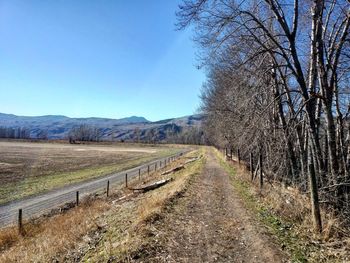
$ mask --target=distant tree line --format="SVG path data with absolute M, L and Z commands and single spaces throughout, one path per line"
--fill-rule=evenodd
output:
M 175 133 L 170 133 L 166 138 L 166 143 L 182 144 L 201 145 L 205 144 L 205 138 L 203 130 L 201 127 L 190 127 L 192 128 L 185 129 L 179 132 Z
M 36 139 L 47 140 L 48 138 L 48 132 L 47 130 L 39 129 L 34 129 L 31 133 L 31 129 L 27 127 L 15 127 L 17 128 L 12 127 L 8 127 L 0 126 L 0 138 L 19 139 Z
M 97 142 L 101 140 L 101 138 L 102 134 L 100 129 L 86 124 L 83 124 L 72 128 L 69 132 L 68 137 L 70 143 L 74 143 L 78 141 L 92 141 Z
M 207 71 L 207 80 L 202 91 L 202 111 L 208 115 L 204 131 L 210 143 L 219 147 L 240 148 L 242 157 L 248 160 L 251 152 L 256 156 L 263 153 L 266 175 L 285 184 L 297 187 L 302 191 L 310 194 L 315 229 L 321 231 L 320 201 L 329 208 L 333 208 L 338 213 L 343 213 L 349 217 L 350 213 L 350 132 L 349 127 L 350 99 L 350 2 L 345 0 L 334 1 L 316 0 L 312 1 L 286 0 L 257 1 L 225 0 L 184 0 L 178 13 L 180 29 L 194 24 L 196 33 L 195 40 L 200 48 L 200 63 Z
M 22 127 L 15 128 L 9 127 L 0 127 L 0 138 L 20 139 L 29 139 L 30 137 L 30 131 L 28 128 Z
M 153 143 L 153 144 L 158 143 L 166 143 L 189 144 L 195 144 L 197 145 L 206 143 L 205 142 L 203 130 L 199 127 L 192 127 L 184 129 L 176 124 L 168 124 L 159 128 L 155 128 L 147 129 L 146 131 L 142 131 L 138 128 L 135 129 L 133 133 L 132 138 L 134 142 Z

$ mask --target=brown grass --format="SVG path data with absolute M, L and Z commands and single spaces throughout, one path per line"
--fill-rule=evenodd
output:
M 16 228 L 9 228 L 0 230 L 0 262 L 49 262 L 54 260 L 65 261 L 74 260 L 77 254 L 84 261 L 89 259 L 95 262 L 106 261 L 113 258 L 125 259 L 140 249 L 145 243 L 145 233 L 148 220 L 157 217 L 170 199 L 174 197 L 180 191 L 185 188 L 188 179 L 200 170 L 202 166 L 202 160 L 188 165 L 186 169 L 173 175 L 175 180 L 159 189 L 143 194 L 132 194 L 132 190 L 124 189 L 116 189 L 107 200 L 102 198 L 86 200 L 79 206 L 60 214 L 42 218 L 24 225 L 25 235 L 20 237 Z M 148 176 L 143 176 L 141 182 L 136 178 L 129 183 L 130 187 L 158 180 L 165 177 L 160 175 L 161 171 L 177 165 L 184 162 L 185 157 L 172 163 L 165 168 L 152 173 Z M 122 196 L 128 196 L 121 201 L 111 202 L 117 200 Z M 93 237 L 97 238 L 96 242 L 92 242 Z
M 88 253 L 83 259 L 83 261 L 101 262 L 105 262 L 109 260 L 119 262 L 127 262 L 135 257 L 139 257 L 146 253 L 149 253 L 149 249 L 148 244 L 151 231 L 147 229 L 152 226 L 150 223 L 162 217 L 163 210 L 176 198 L 186 187 L 188 180 L 200 172 L 203 166 L 203 160 L 188 165 L 185 170 L 177 172 L 173 175 L 174 180 L 166 185 L 158 189 L 138 196 L 122 205 L 117 205 L 118 217 L 114 215 L 109 218 L 109 225 L 113 225 L 113 228 L 109 228 L 102 241 L 96 249 Z M 169 166 L 174 167 L 179 164 L 184 162 L 185 158 L 180 159 Z M 155 173 L 153 179 L 158 180 L 161 173 Z M 197 151 L 191 155 L 198 155 Z
M 98 218 L 108 209 L 109 204 L 101 200 L 83 202 L 81 206 L 72 209 L 65 213 L 56 215 L 50 218 L 42 219 L 35 223 L 29 223 L 24 226 L 25 235 L 20 236 L 16 230 L 12 228 L 0 231 L 0 241 L 2 252 L 0 256 L 0 262 L 47 262 L 52 260 L 54 256 L 59 254 L 74 247 L 78 241 L 85 235 L 90 232 L 101 228 Z
M 323 224 L 323 231 L 320 235 L 313 231 L 313 224 L 311 216 L 311 204 L 309 196 L 292 187 L 286 187 L 277 182 L 265 181 L 263 189 L 259 189 L 258 180 L 252 183 L 250 179 L 250 172 L 244 164 L 240 165 L 236 162 L 233 162 L 233 166 L 235 167 L 236 175 L 240 180 L 250 185 L 249 190 L 250 194 L 262 202 L 264 206 L 269 208 L 275 214 L 290 224 L 293 228 L 293 233 L 299 237 L 301 242 L 307 247 L 310 243 L 319 248 L 310 252 L 309 259 L 312 262 L 344 262 L 350 259 L 350 234 L 348 230 L 348 226 L 345 226 L 343 221 L 331 210 L 321 209 L 322 220 Z

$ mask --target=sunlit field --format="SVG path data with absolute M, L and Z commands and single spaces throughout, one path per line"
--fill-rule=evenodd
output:
M 150 160 L 166 156 L 177 152 L 179 148 L 172 146 L 160 146 L 129 144 L 75 144 L 53 143 L 13 142 L 3 141 L 0 144 L 0 204 L 23 197 L 59 187 L 120 171 L 133 167 Z

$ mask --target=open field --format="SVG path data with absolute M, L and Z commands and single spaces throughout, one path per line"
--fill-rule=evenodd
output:
M 57 143 L 40 143 L 0 141 L 0 180 L 2 183 L 0 187 L 0 204 L 34 194 L 49 190 L 66 185 L 83 181 L 109 174 L 130 168 L 151 160 L 169 155 L 178 152 L 180 148 L 173 146 L 150 146 L 131 144 L 114 144 L 110 145 L 102 144 L 80 144 L 76 145 Z
M 122 262 L 132 251 L 137 252 L 139 247 L 147 244 L 150 238 L 144 238 L 145 231 L 144 227 L 151 218 L 161 214 L 166 204 L 177 197 L 184 189 L 191 178 L 196 176 L 203 169 L 204 159 L 189 164 L 182 170 L 170 175 L 174 180 L 161 188 L 145 193 L 138 193 L 126 188 L 117 189 L 113 188 L 109 197 L 104 196 L 92 197 L 82 202 L 80 206 L 71 209 L 65 212 L 42 218 L 24 225 L 25 235 L 19 236 L 16 228 L 0 229 L 0 262 L 84 262 L 88 261 L 95 262 L 105 262 L 109 259 L 116 259 L 112 262 Z M 159 169 L 148 176 L 142 177 L 142 182 L 135 180 L 130 182 L 131 187 L 150 183 L 164 178 L 161 172 L 175 167 L 187 161 L 189 156 L 193 157 L 198 156 L 198 150 L 180 158 L 168 164 L 166 168 Z M 117 243 L 121 244 L 116 248 L 111 246 Z

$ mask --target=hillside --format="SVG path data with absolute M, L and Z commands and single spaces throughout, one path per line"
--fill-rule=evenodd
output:
M 24 128 L 28 130 L 31 138 L 41 138 L 43 133 L 49 139 L 64 139 L 68 137 L 70 131 L 74 128 L 84 125 L 98 129 L 100 140 L 147 141 L 162 141 L 169 137 L 173 137 L 193 128 L 199 128 L 204 117 L 201 115 L 193 115 L 177 118 L 163 120 L 152 122 L 143 117 L 133 116 L 119 119 L 99 118 L 94 117 L 88 118 L 74 118 L 58 115 L 34 116 L 35 117 L 23 116 L 18 116 L 11 114 L 6 114 L 0 113 L 0 127 L 4 127 L 14 129 Z

